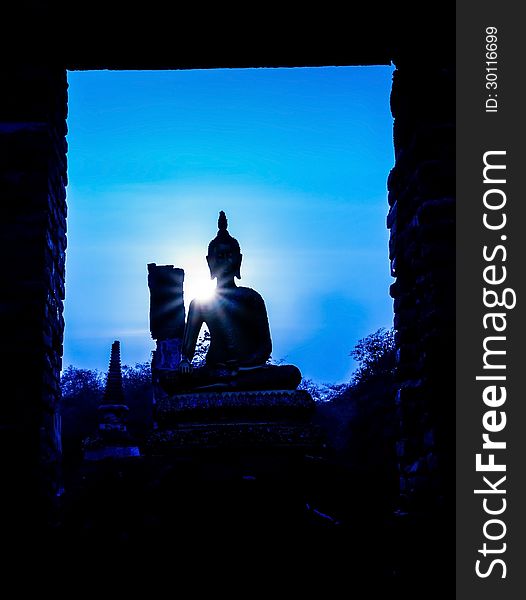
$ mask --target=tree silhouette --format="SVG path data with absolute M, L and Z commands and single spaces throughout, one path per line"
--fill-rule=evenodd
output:
M 351 380 L 351 385 L 357 385 L 373 377 L 391 377 L 394 373 L 396 362 L 396 349 L 393 329 L 381 328 L 364 338 L 360 339 L 350 354 L 358 363 L 358 367 L 353 374 Z

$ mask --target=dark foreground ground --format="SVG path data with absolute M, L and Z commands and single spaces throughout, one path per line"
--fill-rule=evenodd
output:
M 30 563 L 37 551 L 40 566 L 72 595 L 83 588 L 120 589 L 119 596 L 147 583 L 150 597 L 158 587 L 183 598 L 198 596 L 206 588 L 251 596 L 264 594 L 300 596 L 320 586 L 326 597 L 373 598 L 453 598 L 454 552 L 454 522 L 438 514 L 397 513 L 396 499 L 381 488 L 386 483 L 350 470 L 331 458 L 280 451 L 257 453 L 218 450 L 167 457 L 156 456 L 85 463 L 71 467 L 65 472 L 65 492 L 61 499 L 60 521 L 43 546 L 26 549 L 27 574 L 36 572 Z

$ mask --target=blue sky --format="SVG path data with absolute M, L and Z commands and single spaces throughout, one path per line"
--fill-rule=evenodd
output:
M 154 346 L 149 333 L 147 263 L 172 264 L 186 269 L 187 297 L 209 279 L 205 258 L 208 242 L 216 235 L 218 211 L 226 210 L 231 234 L 238 239 L 244 256 L 240 284 L 258 290 L 266 301 L 274 347 L 273 357 L 298 365 L 305 376 L 320 382 L 346 382 L 355 366 L 348 353 L 359 339 L 392 322 L 388 249 L 386 177 L 394 162 L 389 96 L 393 68 L 376 66 L 291 69 L 224 69 L 204 71 L 116 72 L 69 72 L 68 161 L 68 240 L 66 274 L 64 365 L 106 370 L 112 341 L 119 338 L 123 364 L 147 361 Z

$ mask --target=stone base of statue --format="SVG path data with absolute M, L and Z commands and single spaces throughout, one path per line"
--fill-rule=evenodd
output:
M 150 436 L 147 443 L 148 453 L 163 454 L 185 449 L 257 449 L 284 448 L 305 450 L 322 447 L 323 441 L 320 432 L 311 422 L 315 404 L 308 392 L 301 390 L 267 390 L 269 391 L 207 392 L 166 396 L 157 399 L 155 410 L 158 427 Z
M 252 418 L 259 419 L 291 418 L 297 420 L 305 420 L 311 417 L 314 410 L 315 404 L 308 392 L 304 390 L 271 390 L 267 391 L 211 392 L 199 392 L 166 396 L 157 399 L 156 406 L 156 419 L 159 425 L 166 425 L 183 422 L 204 420 L 210 421 Z

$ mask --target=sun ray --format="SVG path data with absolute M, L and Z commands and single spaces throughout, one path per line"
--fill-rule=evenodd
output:
M 184 292 L 185 304 L 189 304 L 194 299 L 205 300 L 212 297 L 215 293 L 216 285 L 215 281 L 210 280 L 210 278 L 206 278 L 201 276 L 188 274 L 185 278 L 184 287 Z

